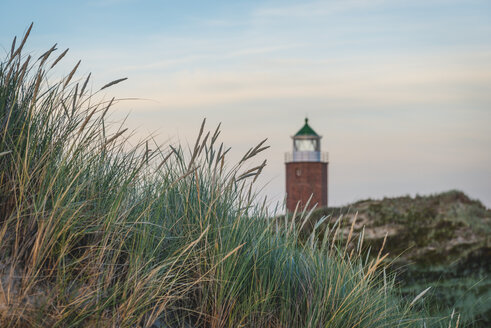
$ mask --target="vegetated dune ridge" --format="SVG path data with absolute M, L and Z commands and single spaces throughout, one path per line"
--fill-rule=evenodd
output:
M 325 215 L 332 217 L 326 223 L 332 223 L 343 216 L 340 233 L 346 237 L 355 218 L 354 233 L 364 233 L 364 244 L 377 251 L 383 243 L 386 233 L 387 237 L 384 247 L 389 254 L 386 260 L 392 263 L 391 268 L 397 272 L 397 281 L 401 286 L 403 295 L 415 295 L 426 288 L 431 286 L 425 301 L 433 314 L 438 315 L 454 308 L 463 314 L 462 322 L 472 324 L 476 327 L 491 327 L 491 210 L 486 208 L 477 200 L 472 200 L 462 192 L 455 190 L 427 196 L 385 198 L 381 200 L 362 200 L 342 208 L 317 209 L 312 215 L 313 222 Z
M 123 80 L 119 79 L 91 90 L 89 77 L 77 78 L 78 63 L 68 75 L 54 83 L 48 71 L 67 54 L 53 47 L 40 56 L 22 54 L 31 27 L 22 40 L 15 41 L 0 66 L 0 327 L 374 327 L 458 327 L 459 314 L 450 315 L 446 318 L 431 318 L 415 307 L 424 299 L 403 300 L 380 267 L 384 256 L 381 251 L 373 260 L 365 261 L 359 248 L 349 252 L 346 247 L 329 244 L 329 238 L 311 234 L 306 244 L 301 242 L 296 221 L 287 216 L 281 225 L 262 207 L 254 206 L 254 183 L 266 162 L 251 164 L 266 148 L 264 141 L 249 150 L 237 164 L 227 163 L 228 149 L 219 140 L 220 128 L 207 132 L 203 121 L 194 147 L 188 150 L 177 145 L 161 146 L 149 138 L 132 147 L 126 140 L 128 132 L 123 126 L 110 124 L 110 108 L 119 101 L 102 99 L 99 92 Z

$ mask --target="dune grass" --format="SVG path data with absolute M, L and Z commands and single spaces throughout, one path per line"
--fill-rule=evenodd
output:
M 118 100 L 106 101 L 87 87 L 90 76 L 77 81 L 76 72 L 80 63 L 65 77 L 53 84 L 47 74 L 67 52 L 55 57 L 56 45 L 37 59 L 21 54 L 30 29 L 18 46 L 14 43 L 0 66 L 0 327 L 297 327 L 410 327 L 449 326 L 447 321 L 425 319 L 413 310 L 414 305 L 399 299 L 396 290 L 379 266 L 383 257 L 382 253 L 372 262 L 363 260 L 361 248 L 350 250 L 328 243 L 326 236 L 321 240 L 313 233 L 306 244 L 299 241 L 299 230 L 308 213 L 301 213 L 299 223 L 288 214 L 280 223 L 263 207 L 255 205 L 254 184 L 266 162 L 254 163 L 266 147 L 263 141 L 248 151 L 239 163 L 232 165 L 227 162 L 228 149 L 219 140 L 220 128 L 207 132 L 203 121 L 194 147 L 188 150 L 178 146 L 161 147 L 148 138 L 132 148 L 125 139 L 128 132 L 122 127 L 107 123 L 108 111 Z M 121 81 L 116 79 L 100 89 L 109 87 Z

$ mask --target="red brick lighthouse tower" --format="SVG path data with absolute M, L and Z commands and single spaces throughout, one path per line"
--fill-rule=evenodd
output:
M 312 198 L 307 209 L 312 208 L 316 203 L 318 207 L 327 207 L 328 203 L 328 154 L 321 151 L 320 141 L 321 137 L 310 127 L 306 117 L 304 126 L 292 137 L 293 141 L 293 153 L 285 153 L 286 176 L 287 210 L 293 212 L 299 201 L 299 209 L 304 209 L 307 202 L 312 194 Z

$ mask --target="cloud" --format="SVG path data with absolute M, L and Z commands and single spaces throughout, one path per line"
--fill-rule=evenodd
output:
M 491 85 L 491 64 L 486 66 L 486 60 L 491 60 L 491 52 L 478 54 L 470 53 L 448 55 L 443 59 L 440 54 L 413 56 L 402 56 L 367 64 L 361 59 L 350 59 L 343 62 L 324 62 L 303 60 L 291 67 L 290 62 L 269 60 L 265 63 L 251 62 L 238 66 L 214 69 L 207 68 L 186 69 L 185 65 L 177 69 L 171 74 L 163 76 L 147 74 L 136 82 L 145 93 L 145 98 L 157 99 L 163 107 L 187 108 L 241 103 L 261 99 L 313 99 L 342 102 L 353 105 L 366 104 L 385 107 L 396 104 L 422 104 L 426 105 L 476 103 L 491 103 L 491 94 L 482 90 L 484 86 Z
M 285 4 L 274 6 L 267 6 L 258 9 L 252 14 L 256 17 L 267 18 L 306 18 L 320 16 L 327 16 L 355 9 L 360 10 L 361 8 L 378 6 L 388 2 L 387 0 L 335 0 L 331 1 L 309 1 L 288 5 L 283 5 Z

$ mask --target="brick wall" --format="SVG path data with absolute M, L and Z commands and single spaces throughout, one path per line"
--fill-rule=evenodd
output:
M 299 209 L 303 209 L 311 194 L 314 194 L 308 208 L 312 208 L 317 203 L 317 207 L 326 207 L 328 204 L 328 178 L 327 173 L 328 163 L 322 162 L 290 162 L 286 164 L 286 175 L 287 211 L 294 212 L 297 202 L 300 201 Z

